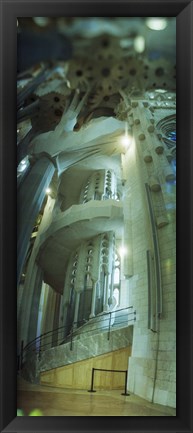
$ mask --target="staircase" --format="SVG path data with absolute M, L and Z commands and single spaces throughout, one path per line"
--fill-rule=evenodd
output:
M 133 331 L 133 325 L 135 321 L 135 311 L 131 311 L 132 307 L 108 313 L 98 316 L 90 320 L 79 328 L 75 329 L 63 344 L 59 343 L 53 347 L 47 348 L 47 344 L 42 344 L 47 335 L 41 336 L 41 348 L 36 339 L 25 347 L 22 366 L 20 373 L 23 378 L 33 383 L 39 383 L 41 373 L 50 370 L 94 357 L 121 349 L 132 345 Z

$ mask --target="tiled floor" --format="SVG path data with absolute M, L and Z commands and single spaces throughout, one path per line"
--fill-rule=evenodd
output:
M 121 395 L 121 390 L 105 391 L 98 391 L 95 393 L 90 393 L 86 390 L 76 390 L 56 388 L 31 384 L 28 383 L 21 379 L 18 379 L 17 408 L 23 410 L 25 415 L 29 415 L 30 411 L 35 409 L 39 409 L 43 416 L 176 416 L 176 412 L 175 409 L 151 403 L 134 395 L 126 396 Z

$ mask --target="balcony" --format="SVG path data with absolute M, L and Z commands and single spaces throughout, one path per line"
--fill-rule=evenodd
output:
M 123 219 L 123 211 L 122 202 L 110 199 L 109 200 L 101 201 L 91 200 L 85 204 L 73 205 L 67 210 L 65 212 L 58 215 L 47 230 L 40 236 L 40 248 L 37 257 L 37 262 L 44 272 L 44 281 L 52 286 L 57 291 L 62 294 L 63 290 L 66 271 L 66 266 L 71 252 L 77 248 L 83 240 L 89 239 L 103 232 L 114 231 L 117 238 L 121 238 Z

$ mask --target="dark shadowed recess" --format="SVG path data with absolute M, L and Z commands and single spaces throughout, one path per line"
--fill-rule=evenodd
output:
M 191 82 L 193 74 L 192 66 L 191 31 L 193 27 L 193 12 L 192 4 L 187 1 L 164 1 L 136 2 L 127 1 L 123 2 L 64 2 L 50 1 L 32 2 L 6 1 L 2 2 L 1 24 L 3 49 L 3 56 L 1 60 L 3 73 L 2 94 L 2 105 L 1 109 L 3 124 L 3 139 L 1 148 L 1 182 L 2 192 L 1 219 L 2 223 L 1 234 L 1 317 L 3 326 L 1 332 L 1 351 L 2 355 L 1 366 L 2 371 L 1 380 L 1 432 L 39 432 L 43 431 L 50 432 L 87 431 L 91 432 L 134 431 L 148 432 L 165 431 L 188 432 L 192 431 L 191 415 L 192 405 L 191 397 L 192 393 L 192 368 L 190 364 L 192 345 L 191 330 L 191 277 L 192 243 L 191 232 L 192 210 L 192 194 L 191 169 L 193 162 L 191 149 L 192 87 Z M 177 367 L 178 372 L 177 387 L 177 417 L 150 418 L 136 417 L 114 417 L 112 421 L 110 417 L 90 417 L 16 417 L 16 247 L 16 98 L 17 38 L 16 17 L 26 16 L 110 16 L 177 16 L 177 135 L 178 139 L 177 156 L 177 254 L 178 261 L 177 272 L 177 296 L 178 300 L 177 333 L 178 360 Z

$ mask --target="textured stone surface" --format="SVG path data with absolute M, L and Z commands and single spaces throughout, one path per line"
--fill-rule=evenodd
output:
M 41 354 L 41 359 L 37 356 L 29 357 L 22 374 L 25 379 L 37 383 L 40 372 L 46 371 L 58 367 L 70 364 L 82 360 L 93 357 L 132 345 L 133 330 L 133 326 L 129 326 L 129 327 L 111 331 L 109 341 L 107 332 L 100 333 L 92 335 L 82 334 L 75 338 L 72 344 L 72 351 L 71 348 L 71 343 L 69 342 L 60 346 L 49 349 Z

